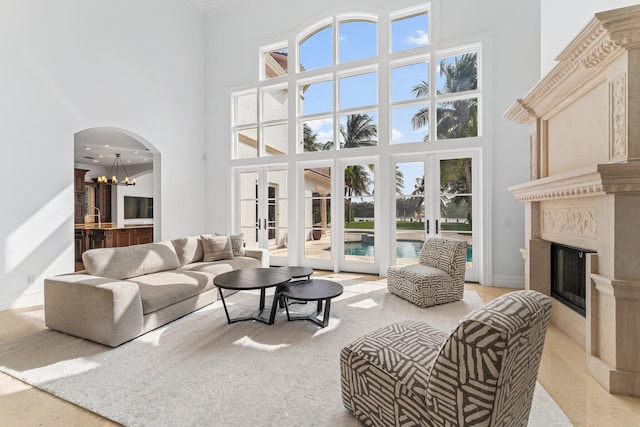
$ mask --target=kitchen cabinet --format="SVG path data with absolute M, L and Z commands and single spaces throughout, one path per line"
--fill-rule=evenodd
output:
M 136 228 L 132 230 L 134 235 L 134 244 L 138 244 L 153 243 L 153 227 L 147 227 L 145 228 Z
M 85 249 L 85 240 L 83 230 L 75 230 L 74 248 L 75 262 L 82 262 L 82 254 Z
M 123 247 L 132 245 L 131 239 L 133 230 L 131 229 L 118 229 L 110 231 L 112 234 L 113 242 L 111 247 Z
M 95 206 L 100 210 L 101 216 L 101 222 L 106 223 L 111 222 L 111 186 L 103 183 L 99 183 L 96 187 L 95 194 Z
M 89 171 L 82 169 L 74 168 L 74 223 L 79 224 L 84 223 L 85 209 L 85 174 Z
M 120 228 L 111 228 L 111 224 L 105 224 L 105 228 L 96 228 L 76 229 L 76 252 L 76 260 L 81 259 L 81 253 L 85 250 L 99 248 L 108 248 L 129 246 L 153 242 L 153 226 L 140 226 Z

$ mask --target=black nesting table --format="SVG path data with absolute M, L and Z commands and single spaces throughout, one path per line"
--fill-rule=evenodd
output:
M 343 286 L 333 281 L 321 279 L 311 279 L 307 280 L 294 282 L 284 285 L 279 288 L 280 297 L 285 300 L 285 306 L 288 320 L 308 320 L 315 323 L 323 328 L 327 326 L 329 321 L 330 311 L 331 299 L 340 295 L 343 293 Z M 290 315 L 287 300 L 292 299 L 302 301 L 317 301 L 317 309 L 312 315 L 293 317 Z M 324 301 L 324 310 L 323 319 L 321 322 L 317 317 L 322 311 Z
M 308 267 L 294 266 L 283 266 L 281 267 L 274 267 L 278 270 L 283 271 L 291 275 L 292 280 L 299 280 L 303 279 L 308 280 L 313 273 L 313 269 Z
M 218 287 L 220 297 L 222 301 L 226 316 L 229 324 L 241 321 L 250 320 L 256 320 L 270 325 L 273 324 L 278 303 L 280 299 L 279 292 L 279 286 L 286 284 L 291 280 L 292 276 L 287 271 L 271 268 L 258 268 L 256 269 L 244 269 L 236 270 L 217 275 L 214 279 L 214 285 Z M 227 309 L 223 293 L 223 289 L 239 291 L 260 289 L 260 299 L 259 312 L 253 315 L 231 319 Z M 276 287 L 269 318 L 265 318 L 261 316 L 265 305 L 265 290 L 272 287 Z

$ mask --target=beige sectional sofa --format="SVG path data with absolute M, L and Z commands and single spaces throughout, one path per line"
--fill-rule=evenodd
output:
M 92 249 L 83 253 L 83 260 L 86 270 L 70 274 L 56 276 L 45 280 L 44 286 L 46 326 L 52 329 L 114 347 L 194 311 L 217 300 L 218 292 L 212 281 L 216 275 L 235 269 L 269 267 L 268 251 L 259 249 L 244 249 L 236 252 L 232 258 L 207 262 L 203 261 L 204 252 L 201 235 L 169 241 L 117 248 Z

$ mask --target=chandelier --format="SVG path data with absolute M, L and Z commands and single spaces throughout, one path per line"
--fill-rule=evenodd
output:
M 103 175 L 98 177 L 98 183 L 102 183 L 110 185 L 119 185 L 130 186 L 136 184 L 135 178 L 130 179 L 125 167 L 120 157 L 120 154 L 115 154 L 115 158 L 112 166 L 109 172 L 110 179 Z M 124 179 L 121 181 L 118 180 L 119 169 L 122 168 L 125 175 Z M 115 174 L 113 173 L 115 167 Z

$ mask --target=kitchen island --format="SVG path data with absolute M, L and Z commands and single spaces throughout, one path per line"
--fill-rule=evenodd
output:
M 83 224 L 75 224 L 75 258 L 76 262 L 82 262 L 82 253 L 88 249 L 99 248 L 108 248 L 129 246 L 153 242 L 153 224 L 141 224 L 119 225 L 112 223 L 85 223 Z

